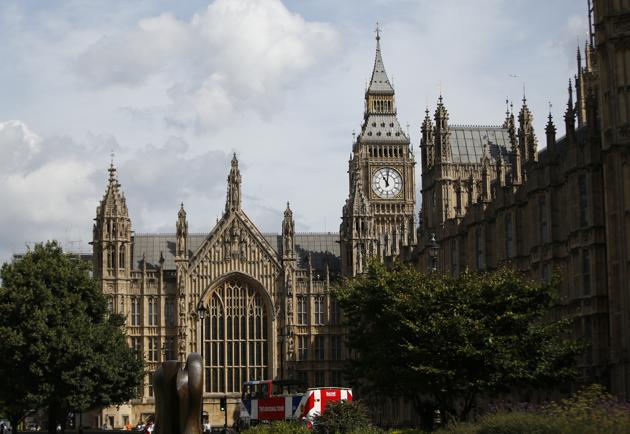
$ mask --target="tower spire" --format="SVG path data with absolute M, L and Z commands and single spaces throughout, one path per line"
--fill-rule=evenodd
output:
M 568 97 L 567 106 L 565 114 L 565 126 L 567 138 L 572 144 L 575 138 L 574 136 L 575 130 L 575 109 L 573 99 L 573 89 L 571 79 L 569 79 L 568 92 Z
M 114 278 L 127 276 L 131 268 L 130 244 L 131 240 L 131 221 L 129 217 L 125 198 L 118 181 L 116 168 L 112 160 L 108 169 L 109 174 L 106 192 L 97 208 L 95 222 L 93 228 L 93 237 L 92 242 L 93 248 L 94 274 L 102 278 Z
M 226 206 L 225 211 L 227 212 L 240 210 L 241 202 L 241 177 L 238 165 L 238 160 L 235 152 L 231 161 L 231 169 L 227 179 L 228 183 Z
M 383 62 L 380 44 L 381 34 L 381 30 L 377 22 L 376 33 L 376 49 L 374 65 L 369 85 L 367 91 L 368 94 L 385 94 L 392 95 L 394 94 L 394 90 L 388 77 Z
M 184 207 L 183 201 L 178 212 L 178 216 L 176 226 L 176 259 L 186 259 L 188 255 L 187 243 L 188 229 L 187 214 Z
M 519 123 L 518 136 L 520 149 L 522 158 L 526 161 L 535 161 L 537 157 L 537 140 L 534 132 L 533 121 L 533 116 L 529 109 L 525 95 L 523 95 L 522 106 L 518 117 Z
M 556 128 L 553 121 L 551 110 L 551 103 L 549 103 L 549 108 L 548 121 L 545 130 L 546 134 L 547 144 L 546 142 L 547 149 L 551 149 L 555 143 L 556 135 Z
M 282 226 L 282 232 L 283 248 L 282 252 L 285 259 L 290 259 L 294 258 L 295 247 L 294 238 L 294 234 L 295 230 L 294 226 L 293 213 L 290 207 L 289 201 L 284 212 L 284 216 Z
M 435 124 L 435 164 L 438 164 L 442 162 L 451 162 L 452 159 L 452 155 L 449 136 L 450 136 L 450 132 L 448 124 L 449 116 L 444 104 L 441 92 L 438 99 L 438 102 L 434 116 Z

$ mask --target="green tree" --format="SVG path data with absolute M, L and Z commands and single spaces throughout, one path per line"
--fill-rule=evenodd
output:
M 581 349 L 579 344 L 567 338 L 569 319 L 551 320 L 550 311 L 556 302 L 554 285 L 529 281 L 516 271 L 505 269 L 490 273 L 465 273 L 455 279 L 436 273 L 424 274 L 404 265 L 397 265 L 390 272 L 380 263 L 372 262 L 365 275 L 347 280 L 334 291 L 345 313 L 348 332 L 348 345 L 357 355 L 349 364 L 349 376 L 365 391 L 409 398 L 425 420 L 431 420 L 434 409 L 440 409 L 443 419 L 466 418 L 479 396 L 508 391 L 521 386 L 540 388 L 565 382 L 575 377 L 575 359 Z
M 122 403 L 133 397 L 143 381 L 143 361 L 135 351 L 128 347 L 123 330 L 124 318 L 120 315 L 108 314 L 106 300 L 89 273 L 89 265 L 76 256 L 65 254 L 55 241 L 37 246 L 22 257 L 4 265 L 0 272 L 3 285 L 0 289 L 0 341 L 3 345 L 0 360 L 0 378 L 4 379 L 0 391 L 0 406 L 10 418 L 15 430 L 19 421 L 31 411 L 45 409 L 48 416 L 48 432 L 54 434 L 57 423 L 64 425 L 68 412 Z

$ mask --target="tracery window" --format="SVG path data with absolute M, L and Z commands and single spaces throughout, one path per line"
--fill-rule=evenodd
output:
M 148 325 L 151 326 L 157 326 L 158 324 L 158 308 L 157 299 L 152 297 L 148 299 L 148 317 L 149 315 L 148 321 Z
M 324 336 L 320 335 L 316 335 L 314 338 L 314 345 L 315 359 L 318 360 L 324 360 L 325 358 L 325 340 Z
M 119 250 L 118 267 L 122 269 L 123 268 L 125 267 L 125 247 L 123 246 L 121 246 Z
M 298 338 L 298 360 L 304 361 L 308 359 L 308 336 L 304 335 L 299 335 Z
M 207 392 L 224 393 L 240 392 L 242 383 L 249 380 L 262 380 L 268 378 L 269 355 L 268 334 L 268 317 L 261 293 L 242 280 L 228 280 L 213 292 L 210 298 L 208 308 L 209 313 L 204 322 L 204 349 L 205 388 Z
M 156 362 L 159 360 L 158 357 L 159 346 L 158 345 L 158 338 L 156 337 L 149 337 L 148 340 L 148 361 L 152 362 Z
M 306 296 L 300 295 L 301 296 L 297 296 L 297 306 L 298 304 L 297 313 L 298 317 L 297 320 L 297 324 L 300 325 L 306 325 L 307 323 L 307 300 Z
M 134 326 L 139 326 L 140 324 L 140 298 L 138 297 L 132 297 L 131 300 L 131 325 Z
M 315 296 L 314 301 L 315 307 L 314 305 L 315 315 L 315 324 L 318 325 L 323 325 L 324 323 L 324 296 L 320 295 L 321 296 Z
M 107 253 L 108 251 L 107 262 L 107 267 L 110 268 L 114 268 L 115 256 L 115 251 L 114 247 L 110 245 L 108 248 Z

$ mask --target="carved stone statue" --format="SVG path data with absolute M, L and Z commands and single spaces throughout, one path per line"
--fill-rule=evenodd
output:
M 153 375 L 153 382 L 155 394 L 155 431 L 161 434 L 201 434 L 201 416 L 203 373 L 201 356 L 197 353 L 190 353 L 184 367 L 182 362 L 172 361 L 164 362 Z

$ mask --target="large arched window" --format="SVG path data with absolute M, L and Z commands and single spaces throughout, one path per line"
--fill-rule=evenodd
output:
M 211 293 L 208 303 L 208 315 L 204 323 L 204 348 L 205 388 L 206 392 L 221 393 L 240 393 L 242 382 L 250 380 L 262 380 L 268 378 L 269 354 L 267 313 L 261 293 L 240 279 L 226 280 Z

